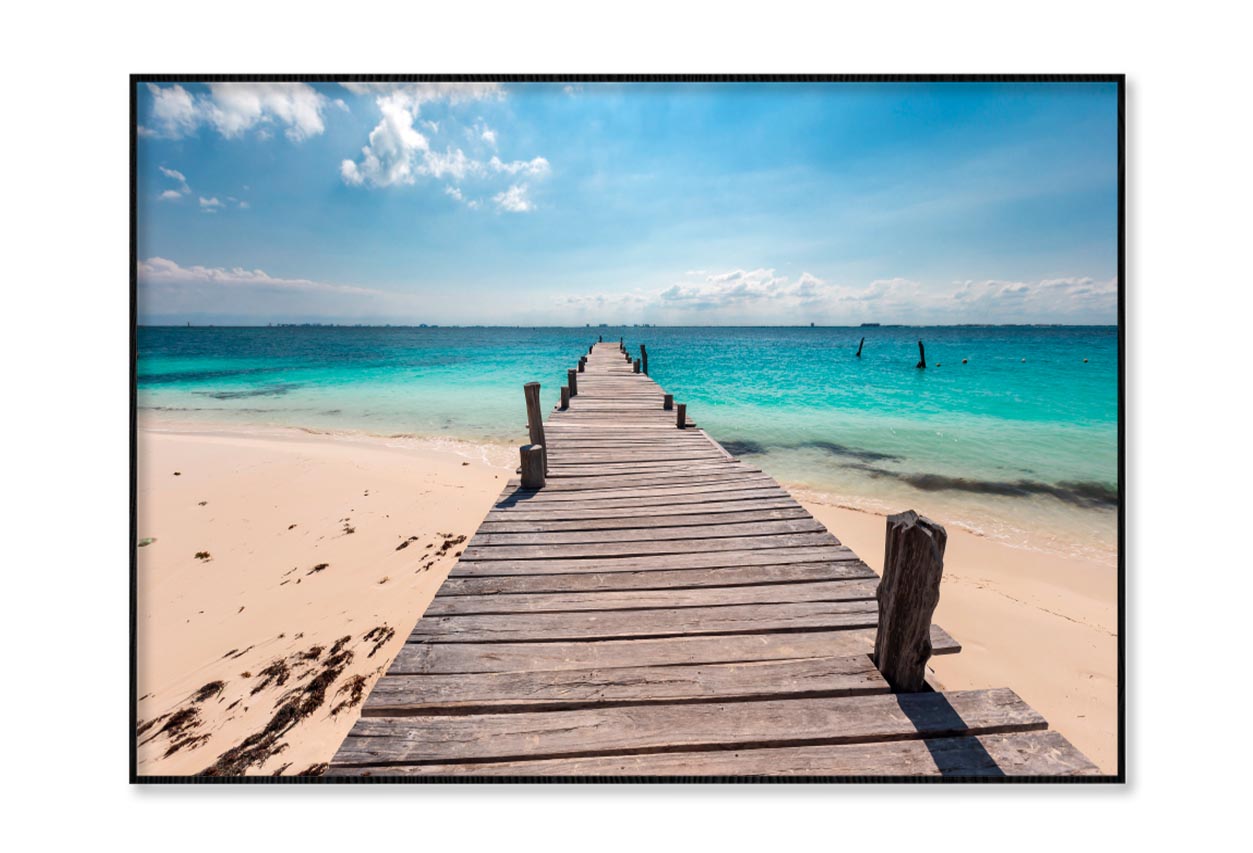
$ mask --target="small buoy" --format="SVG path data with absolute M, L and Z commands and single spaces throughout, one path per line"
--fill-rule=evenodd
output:
M 1086 358 L 1084 358 L 1083 361 L 1083 363 L 1087 364 L 1089 360 Z
M 1025 363 L 1027 359 L 1023 358 L 1021 359 L 1021 363 Z
M 967 364 L 967 359 L 964 358 L 962 361 L 962 364 Z
M 941 365 L 941 363 L 940 362 L 936 362 L 936 367 L 940 367 Z

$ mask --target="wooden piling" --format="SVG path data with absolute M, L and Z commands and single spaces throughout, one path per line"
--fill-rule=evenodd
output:
M 544 487 L 545 483 L 546 453 L 543 445 L 529 444 L 520 447 L 520 456 L 521 464 L 520 468 L 521 484 L 524 489 L 539 489 Z
M 665 394 L 663 398 L 663 410 L 671 410 L 673 407 L 673 394 Z
M 581 357 L 578 363 L 577 371 L 581 373 L 581 372 L 585 372 L 586 357 Z
M 577 375 L 578 371 L 572 368 L 567 370 L 569 392 L 571 397 L 577 396 Z
M 924 369 L 926 368 L 925 352 L 922 340 L 918 340 L 918 344 L 920 355 L 919 361 L 916 365 L 917 368 Z
M 540 383 L 536 382 L 524 383 L 524 392 L 526 403 L 529 438 L 532 445 L 544 446 L 545 442 L 543 419 L 540 406 Z
M 882 578 L 877 591 L 879 617 L 873 659 L 877 667 L 894 692 L 918 692 L 924 689 L 927 662 L 932 652 L 930 634 L 932 617 L 939 598 L 944 554 L 947 536 L 944 527 L 911 511 L 888 517 Z
M 676 410 L 676 425 L 678 429 L 686 429 L 686 404 L 678 404 L 675 406 Z
M 560 405 L 560 410 L 565 410 L 569 408 L 570 390 L 568 386 L 562 386 L 560 390 L 561 394 Z
M 856 353 L 856 357 L 860 358 L 862 354 L 862 350 L 864 346 L 865 337 L 862 337 L 857 351 Z
M 648 357 L 645 344 L 640 344 L 640 360 L 643 374 L 648 376 Z
M 637 374 L 641 374 L 641 360 L 636 358 L 633 362 L 633 373 Z

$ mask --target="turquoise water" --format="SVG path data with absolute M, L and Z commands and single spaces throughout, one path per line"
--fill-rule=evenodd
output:
M 138 329 L 138 407 L 183 421 L 207 420 L 511 443 L 524 439 L 523 381 L 540 381 L 545 402 L 555 402 L 566 370 L 598 335 L 649 347 L 651 376 L 687 406 L 692 417 L 731 450 L 787 483 L 847 504 L 881 510 L 912 508 L 983 534 L 1047 549 L 1108 556 L 1115 545 L 1117 486 L 1117 330 L 1113 327 L 653 328 L 170 328 Z M 918 338 L 926 345 L 928 369 L 916 370 Z M 861 359 L 853 356 L 863 335 L 866 340 Z

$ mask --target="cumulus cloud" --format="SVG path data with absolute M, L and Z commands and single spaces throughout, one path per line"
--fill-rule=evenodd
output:
M 412 185 L 425 178 L 447 182 L 444 193 L 471 208 L 479 208 L 481 199 L 491 198 L 499 209 L 523 213 L 535 209 L 528 196 L 529 186 L 519 178 L 536 179 L 547 175 L 551 168 L 547 159 L 538 156 L 527 160 L 504 161 L 494 152 L 500 142 L 500 134 L 480 119 L 468 125 L 460 123 L 451 112 L 438 121 L 421 116 L 424 105 L 439 102 L 449 106 L 470 101 L 501 98 L 505 93 L 497 84 L 425 83 L 350 83 L 343 86 L 354 94 L 373 95 L 381 116 L 357 159 L 344 159 L 340 164 L 340 178 L 350 186 L 381 188 Z M 438 139 L 460 139 L 470 150 L 451 144 L 440 144 L 433 141 L 442 130 L 445 134 Z M 513 177 L 512 185 L 502 189 L 494 177 Z M 481 196 L 474 198 L 461 185 L 468 180 Z
M 1031 282 L 992 280 L 929 284 L 904 278 L 877 279 L 863 285 L 834 284 L 808 272 L 793 277 L 765 267 L 751 270 L 735 269 L 718 272 L 692 271 L 675 283 L 654 290 L 567 297 L 566 304 L 579 308 L 589 321 L 606 312 L 616 317 L 654 322 L 742 322 L 852 324 L 863 322 L 915 324 L 974 323 L 1114 323 L 1116 317 L 1117 281 L 1100 281 L 1090 278 L 1058 278 Z
M 320 292 L 330 292 L 363 295 L 380 293 L 380 291 L 349 285 L 332 284 L 305 279 L 284 278 L 271 276 L 260 269 L 209 267 L 198 265 L 184 267 L 172 260 L 160 257 L 152 257 L 138 262 L 138 279 L 141 284 L 188 284 L 229 288 L 260 288 Z
M 280 127 L 288 138 L 295 141 L 322 134 L 325 129 L 323 113 L 332 102 L 307 83 L 226 82 L 209 84 L 207 93 L 194 93 L 177 84 L 147 84 L 152 100 L 148 125 L 140 128 L 141 135 L 179 138 L 195 134 L 201 127 L 208 127 L 227 138 L 236 138 L 255 128 L 259 137 L 268 138 L 274 127 Z
M 178 191 L 174 190 L 165 190 L 160 194 L 159 199 L 164 200 L 175 200 L 181 198 L 182 194 Z
M 222 202 L 216 197 L 207 198 L 203 196 L 199 196 L 199 204 L 202 209 L 211 212 L 224 206 Z
M 518 213 L 528 212 L 534 210 L 534 204 L 528 197 L 526 185 L 518 184 L 510 187 L 494 196 L 493 200 L 499 209 L 504 211 Z

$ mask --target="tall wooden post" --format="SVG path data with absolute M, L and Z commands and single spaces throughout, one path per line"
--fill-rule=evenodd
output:
M 536 382 L 524 383 L 524 392 L 526 403 L 529 438 L 532 445 L 544 446 L 545 440 L 542 415 L 540 405 L 540 383 Z
M 924 348 L 923 341 L 919 339 L 918 344 L 920 355 L 920 359 L 915 368 L 926 369 L 925 351 Z
M 878 587 L 878 625 L 873 659 L 878 669 L 895 692 L 918 692 L 924 688 L 926 664 L 932 652 L 930 632 L 933 613 L 938 602 L 947 535 L 943 527 L 911 510 L 888 518 L 882 579 Z
M 671 410 L 673 407 L 673 394 L 665 394 L 663 398 L 663 410 Z
M 633 363 L 633 373 L 637 374 L 641 373 L 641 359 L 635 359 Z
M 578 367 L 577 368 L 578 372 L 585 372 L 586 357 L 581 357 L 578 363 Z
M 520 468 L 521 484 L 523 488 L 532 489 L 541 489 L 545 484 L 546 453 L 543 445 L 531 444 L 520 446 Z
M 640 359 L 642 367 L 642 371 L 646 376 L 648 373 L 648 357 L 645 344 L 640 344 L 640 351 L 641 355 Z
M 577 396 L 577 370 L 572 368 L 567 370 L 568 380 L 568 384 L 570 391 L 570 397 Z
M 603 342 L 603 335 L 598 335 L 598 342 Z
M 560 407 L 563 411 L 569 408 L 570 391 L 568 386 L 562 386 L 560 390 Z
M 675 405 L 676 411 L 676 425 L 678 429 L 686 429 L 686 404 L 680 404 Z

